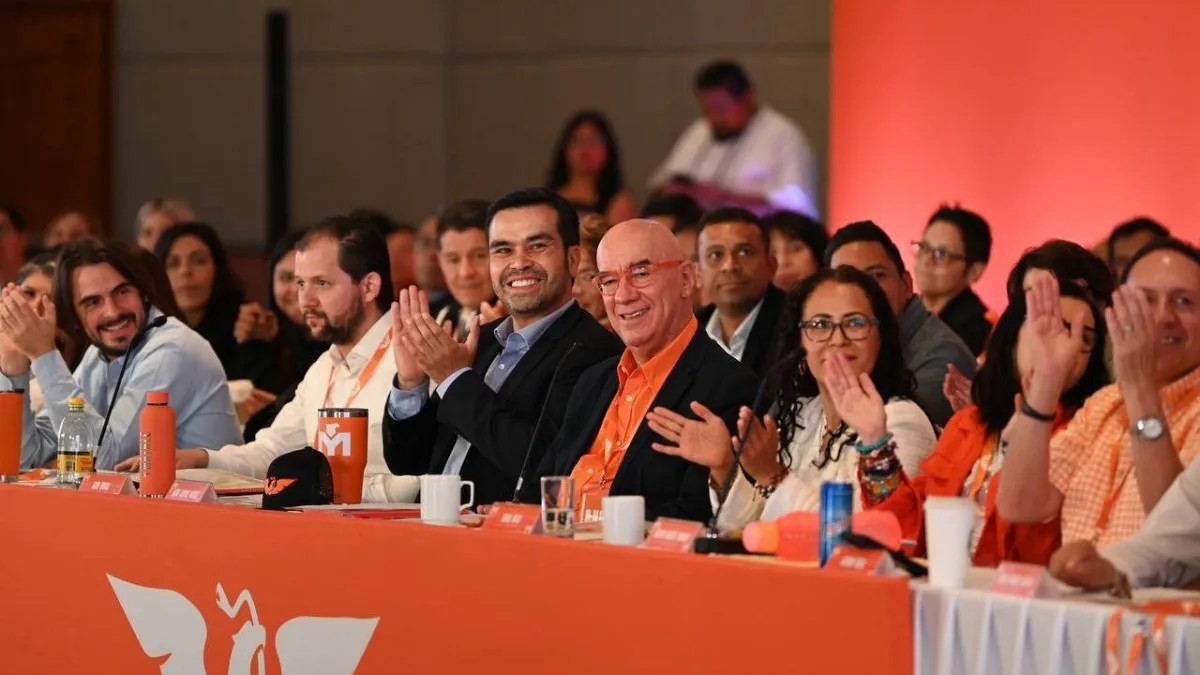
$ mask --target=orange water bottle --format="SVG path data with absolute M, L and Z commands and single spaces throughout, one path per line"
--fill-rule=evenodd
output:
M 152 391 L 147 393 L 146 405 L 141 412 L 139 424 L 140 484 L 139 492 L 143 497 L 164 498 L 175 480 L 176 454 L 176 420 L 174 411 L 170 408 L 168 391 Z

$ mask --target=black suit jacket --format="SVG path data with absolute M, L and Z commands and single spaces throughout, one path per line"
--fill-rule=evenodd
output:
M 937 316 L 960 337 L 975 356 L 981 355 L 984 351 L 993 326 L 988 319 L 988 308 L 972 289 L 968 288 L 954 297 Z
M 493 392 L 483 380 L 489 366 L 502 350 L 493 333 L 499 321 L 481 327 L 477 352 L 472 368 L 453 381 L 443 398 L 434 394 L 416 416 L 398 421 L 385 414 L 383 429 L 385 459 L 392 473 L 415 475 L 442 472 L 459 435 L 472 443 L 461 470 L 462 479 L 474 481 L 477 505 L 511 500 L 538 415 L 545 401 L 545 416 L 526 471 L 527 476 L 537 467 L 541 456 L 557 433 L 570 393 L 582 373 L 594 364 L 620 353 L 623 344 L 575 303 L 554 322 L 519 361 L 498 392 Z M 563 363 L 552 392 L 548 390 L 554 372 L 573 342 L 580 344 Z
M 762 302 L 762 306 L 751 330 L 741 360 L 755 375 L 762 377 L 772 364 L 775 357 L 776 337 L 779 333 L 778 323 L 786 302 L 787 294 L 771 283 Z M 701 333 L 705 333 L 705 328 L 716 309 L 715 305 L 711 304 L 700 309 L 697 313 Z
M 705 521 L 711 517 L 707 469 L 677 457 L 659 453 L 651 447 L 651 442 L 664 442 L 643 420 L 636 431 L 611 485 L 610 495 L 642 495 L 645 499 L 647 520 L 666 517 Z M 738 409 L 752 404 L 758 380 L 748 369 L 717 346 L 703 331 L 698 329 L 652 403 L 651 408 L 662 406 L 695 419 L 689 404 L 698 401 L 723 418 L 730 431 L 735 429 Z M 571 396 L 561 430 L 539 466 L 538 475 L 569 475 L 579 460 L 591 447 L 618 387 L 617 365 L 619 357 L 598 364 L 582 375 Z M 526 480 L 521 493 L 521 500 L 532 503 L 540 502 L 538 481 Z

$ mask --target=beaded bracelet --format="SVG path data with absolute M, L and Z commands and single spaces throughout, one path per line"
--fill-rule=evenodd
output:
M 894 490 L 898 489 L 901 479 L 901 471 L 895 471 L 888 475 L 877 478 L 868 477 L 864 476 L 860 481 L 861 486 L 864 494 L 872 504 L 881 502 L 887 499 Z
M 902 466 L 895 454 L 895 441 L 890 439 L 887 443 L 871 455 L 860 458 L 859 467 L 859 479 L 864 498 L 872 504 L 878 503 L 886 499 L 899 485 L 901 481 Z
M 863 444 L 861 440 L 856 440 L 854 444 L 857 451 L 863 455 L 869 455 L 878 452 L 890 443 L 893 438 L 893 434 L 888 432 L 877 441 L 868 445 Z
M 785 467 L 781 467 L 778 473 L 771 478 L 766 485 L 760 483 L 754 486 L 758 495 L 764 499 L 768 499 L 787 476 L 790 471 Z

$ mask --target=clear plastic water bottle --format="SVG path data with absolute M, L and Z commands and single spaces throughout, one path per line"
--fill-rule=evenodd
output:
M 58 453 L 57 457 L 58 483 L 77 484 L 94 471 L 95 448 L 92 430 L 84 411 L 84 399 L 77 397 L 73 397 L 68 400 L 68 413 L 60 425 L 58 432 Z

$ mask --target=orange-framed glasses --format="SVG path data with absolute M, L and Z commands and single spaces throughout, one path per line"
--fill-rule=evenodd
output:
M 608 271 L 599 272 L 592 280 L 593 285 L 599 290 L 602 295 L 609 296 L 615 295 L 619 287 L 620 281 L 624 279 L 635 288 L 643 288 L 649 285 L 653 274 L 657 271 L 674 268 L 682 265 L 685 261 L 681 259 L 652 262 L 640 262 L 616 272 Z

